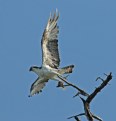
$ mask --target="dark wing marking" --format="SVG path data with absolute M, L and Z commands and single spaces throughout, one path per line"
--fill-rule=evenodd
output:
M 60 62 L 59 54 L 58 49 L 58 37 L 59 29 L 58 31 L 57 21 L 59 17 L 59 13 L 58 15 L 57 10 L 52 17 L 52 15 L 51 14 L 47 24 L 46 29 L 44 31 L 41 43 L 42 49 L 42 57 L 43 55 L 42 60 L 43 62 L 41 63 L 45 66 L 48 65 L 53 68 L 57 68 L 59 66 Z

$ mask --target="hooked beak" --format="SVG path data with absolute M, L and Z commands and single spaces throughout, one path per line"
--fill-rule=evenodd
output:
M 29 71 L 32 71 L 32 67 L 30 67 Z

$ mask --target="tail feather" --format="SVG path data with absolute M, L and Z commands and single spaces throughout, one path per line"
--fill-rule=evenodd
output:
M 62 74 L 67 74 L 72 73 L 74 66 L 75 65 L 70 65 L 65 67 L 64 67 L 59 70 L 59 73 Z

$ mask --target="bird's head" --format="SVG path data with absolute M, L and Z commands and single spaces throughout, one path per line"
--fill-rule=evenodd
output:
M 41 67 L 33 66 L 31 66 L 29 70 L 30 71 L 36 72 L 37 70 L 41 69 Z

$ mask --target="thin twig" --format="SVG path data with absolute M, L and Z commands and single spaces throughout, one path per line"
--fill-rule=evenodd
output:
M 81 113 L 81 114 L 76 115 L 66 118 L 69 119 L 80 116 L 85 115 L 85 113 Z

